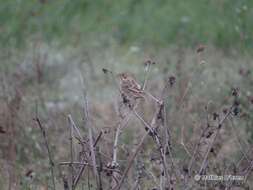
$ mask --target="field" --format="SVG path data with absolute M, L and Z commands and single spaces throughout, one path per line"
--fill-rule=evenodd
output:
M 138 189 L 142 190 L 193 189 L 251 189 L 253 185 L 252 181 L 253 159 L 252 145 L 253 141 L 253 102 L 252 21 L 252 2 L 231 0 L 213 1 L 173 1 L 72 1 L 67 0 L 57 1 L 16 1 L 6 0 L 0 6 L 1 56 L 0 71 L 0 189 L 18 190 L 35 189 L 43 190 L 52 189 L 77 190 L 100 189 Z M 125 85 L 125 76 L 130 77 Z

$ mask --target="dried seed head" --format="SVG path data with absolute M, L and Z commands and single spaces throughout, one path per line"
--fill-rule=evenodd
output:
M 236 117 L 240 112 L 240 108 L 237 106 L 233 108 L 232 112 Z
M 253 103 L 253 96 L 249 97 L 249 100 L 252 105 Z
M 0 133 L 4 133 L 3 134 L 7 132 L 2 128 L 4 127 L 0 126 Z
M 188 166 L 184 165 L 183 166 L 183 170 L 186 174 L 190 172 L 189 171 Z
M 146 66 L 149 65 L 153 65 L 157 63 L 151 59 L 148 59 L 144 61 L 144 65 Z
M 219 114 L 215 112 L 213 114 L 213 120 L 215 120 L 219 118 Z
M 227 114 L 228 110 L 227 108 L 224 108 L 223 111 L 224 114 Z
M 239 74 L 242 76 L 247 76 L 251 73 L 250 70 L 242 68 L 239 69 Z
M 197 53 L 200 53 L 204 51 L 206 47 L 207 46 L 201 44 L 199 45 L 198 46 L 196 50 Z
M 170 76 L 169 79 L 169 83 L 171 87 L 175 84 L 176 80 L 175 76 Z
M 213 132 L 209 131 L 206 135 L 205 137 L 208 139 L 209 138 L 212 136 Z
M 237 87 L 233 87 L 231 91 L 232 95 L 232 96 L 237 97 L 238 97 L 239 93 L 239 88 Z
M 108 69 L 103 68 L 102 71 L 106 74 L 109 72 Z
M 145 67 L 146 66 L 151 64 L 151 60 L 149 59 L 145 61 L 144 62 Z

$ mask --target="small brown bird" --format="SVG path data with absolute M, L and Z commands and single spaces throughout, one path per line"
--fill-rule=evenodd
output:
M 137 83 L 135 78 L 134 77 L 134 76 L 129 73 L 121 73 L 116 76 L 119 78 L 120 84 L 120 89 L 123 94 L 129 98 L 137 99 L 140 98 L 144 98 L 144 92 L 141 87 L 141 85 Z
M 132 74 L 128 73 L 121 73 L 116 76 L 119 78 L 120 84 L 120 90 L 122 94 L 123 97 L 125 97 L 129 100 L 135 100 L 141 98 L 145 99 L 146 96 L 148 96 L 152 99 L 159 104 L 162 104 L 162 101 L 158 99 L 148 92 L 143 90 L 140 84 L 138 84 L 136 80 Z

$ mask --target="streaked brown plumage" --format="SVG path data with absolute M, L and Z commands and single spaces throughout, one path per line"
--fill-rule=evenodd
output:
M 141 90 L 141 85 L 138 84 L 135 79 L 134 76 L 128 73 L 121 73 L 117 75 L 119 79 L 120 83 L 120 89 L 123 94 L 129 98 L 133 98 L 136 99 L 140 98 L 144 98 L 144 93 L 142 89 Z

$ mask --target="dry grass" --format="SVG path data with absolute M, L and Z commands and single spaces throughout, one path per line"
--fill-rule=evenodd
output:
M 195 50 L 180 48 L 172 48 L 157 50 L 146 48 L 132 47 L 128 49 L 116 47 L 111 47 L 105 50 L 98 47 L 58 50 L 43 45 L 39 45 L 30 52 L 17 55 L 4 58 L 1 73 L 0 125 L 5 132 L 0 134 L 2 139 L 0 163 L 4 166 L 0 173 L 0 182 L 4 189 L 40 189 L 53 188 L 52 177 L 55 181 L 55 189 L 62 189 L 64 183 L 66 188 L 89 189 L 95 189 L 102 185 L 103 189 L 166 189 L 166 187 L 177 189 L 200 189 L 209 188 L 224 189 L 235 188 L 236 184 L 221 182 L 214 182 L 194 181 L 194 176 L 199 173 L 204 174 L 223 175 L 227 174 L 248 176 L 247 180 L 238 186 L 248 188 L 253 187 L 251 182 L 252 158 L 252 95 L 252 74 L 249 69 L 253 67 L 250 56 L 239 57 L 235 54 L 225 55 L 216 50 L 209 47 L 203 52 L 197 54 Z M 122 99 L 112 76 L 101 71 L 103 67 L 116 73 L 128 71 L 134 74 L 139 82 L 143 82 L 148 72 L 144 69 L 143 60 L 147 57 L 151 57 L 156 61 L 157 65 L 152 65 L 147 82 L 146 90 L 156 97 L 160 97 L 164 103 L 161 107 L 149 98 L 139 102 L 135 112 L 122 103 Z M 48 164 L 48 150 L 44 143 L 48 143 L 54 165 Z M 119 107 L 123 107 L 125 117 L 121 118 L 118 111 Z M 45 133 L 44 139 L 38 126 L 38 118 Z M 231 88 L 239 87 L 238 94 L 231 95 Z M 170 76 L 175 76 L 176 80 L 175 84 L 171 85 L 169 80 Z M 115 144 L 115 137 L 117 129 L 120 135 Z M 81 74 L 85 80 L 82 85 L 80 78 Z M 68 121 L 68 115 L 72 120 L 72 126 Z M 88 99 L 82 98 L 85 91 Z M 151 126 L 155 131 L 146 131 Z M 167 86 L 166 90 L 162 97 L 163 88 Z M 91 148 L 92 144 L 96 147 L 93 152 Z M 112 159 L 116 153 L 117 157 Z M 237 106 L 239 111 L 237 115 Z

